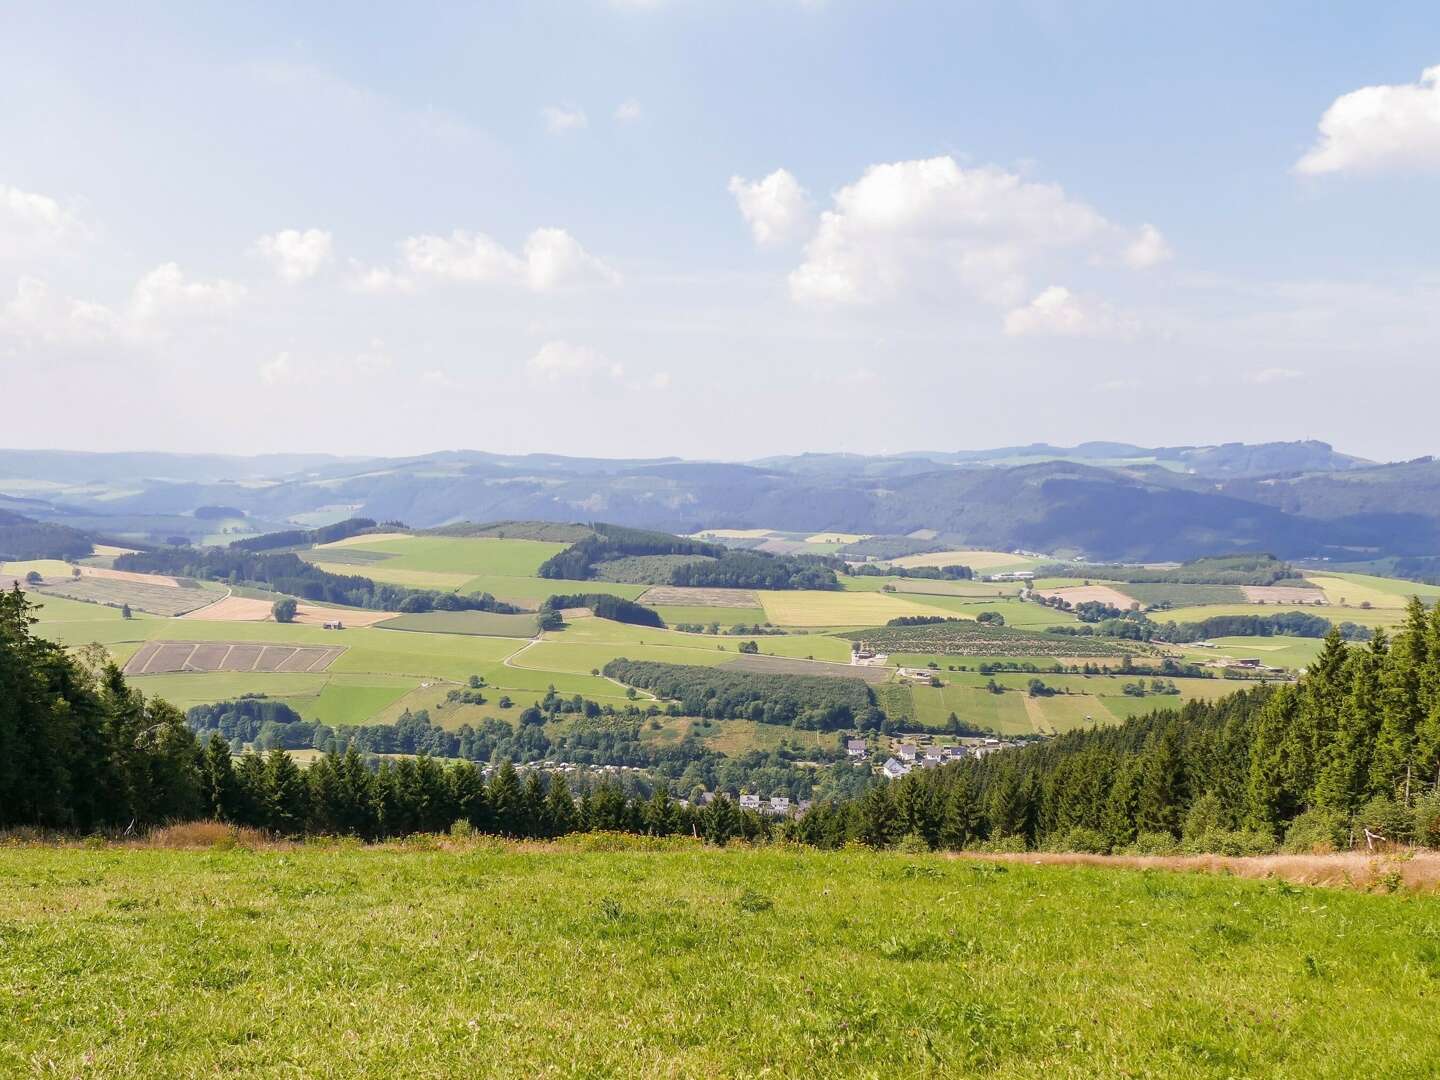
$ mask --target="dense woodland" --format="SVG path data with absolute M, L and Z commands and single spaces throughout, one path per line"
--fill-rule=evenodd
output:
M 691 556 L 688 560 L 667 559 L 656 564 L 656 579 L 647 583 L 661 585 L 766 589 L 839 589 L 836 571 L 844 569 L 844 561 L 816 556 L 777 556 L 761 552 L 743 551 L 663 533 L 597 523 L 592 526 L 595 535 L 581 539 L 539 566 L 538 575 L 549 579 L 585 580 L 596 576 L 596 568 L 607 562 L 661 556 Z M 623 580 L 631 580 L 635 575 L 627 574 Z
M 603 675 L 678 703 L 678 714 L 716 719 L 743 719 L 810 730 L 834 730 L 844 728 L 879 729 L 885 718 L 870 688 L 862 679 L 761 673 L 617 658 L 604 666 Z
M 45 559 L 73 560 L 89 556 L 94 550 L 92 538 L 84 532 L 62 525 L 37 522 L 22 515 L 0 509 L 0 562 Z
M 571 608 L 590 608 L 595 617 L 637 625 L 664 628 L 665 624 L 659 613 L 650 608 L 630 600 L 604 593 L 582 593 L 578 594 L 554 594 L 542 603 L 542 612 L 557 612 Z
M 495 599 L 492 595 L 432 591 L 379 583 L 359 575 L 335 575 L 303 560 L 293 553 L 254 553 L 232 546 L 228 548 L 169 547 L 117 557 L 116 569 L 145 573 L 166 574 L 256 586 L 309 601 L 415 614 L 432 610 L 475 610 L 515 614 L 521 609 Z
M 1372 633 L 1369 628 L 1350 622 L 1341 623 L 1338 627 L 1328 619 L 1305 612 L 1293 611 L 1264 615 L 1244 614 L 1215 616 L 1193 622 L 1157 622 L 1138 612 L 1123 612 L 1109 605 L 1088 602 L 1075 608 L 1081 623 L 1052 626 L 1046 632 L 1074 636 L 1089 636 L 1180 644 L 1204 641 L 1217 637 L 1247 636 L 1256 637 L 1291 636 L 1318 639 L 1337 629 L 1345 640 L 1368 641 Z

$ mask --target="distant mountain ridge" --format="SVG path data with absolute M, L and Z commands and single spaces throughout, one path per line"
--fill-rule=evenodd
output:
M 323 454 L 248 457 L 0 451 L 0 505 L 41 520 L 59 521 L 112 534 L 144 534 L 185 535 L 196 507 L 231 505 L 258 522 L 316 523 L 356 515 L 429 527 L 465 520 L 605 521 L 682 533 L 709 528 L 760 528 L 901 535 L 928 528 L 958 546 L 1037 550 L 1104 560 L 1166 560 L 1263 549 L 1285 558 L 1328 557 L 1350 561 L 1380 556 L 1440 554 L 1440 466 L 1430 459 L 1379 465 L 1338 451 L 1323 441 L 1160 448 L 1099 441 L 1066 448 L 1042 444 L 977 451 L 913 452 L 886 455 L 806 454 L 744 462 L 692 461 L 674 457 L 614 459 L 451 451 L 401 458 L 342 458 Z

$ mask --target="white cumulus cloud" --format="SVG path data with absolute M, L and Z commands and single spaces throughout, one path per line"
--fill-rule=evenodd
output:
M 246 294 L 243 286 L 226 280 L 200 281 L 186 278 L 178 265 L 172 262 L 163 264 L 140 278 L 132 292 L 129 313 L 137 321 L 146 322 L 174 314 L 216 311 L 235 306 Z
M 1138 241 L 1148 258 L 1155 256 L 1155 242 L 1145 243 L 1145 236 L 1112 223 L 1087 204 L 1071 197 L 1057 184 L 1035 182 L 995 166 L 963 167 L 950 156 L 870 166 L 859 180 L 839 190 L 805 249 L 804 262 L 790 274 L 790 290 L 796 300 L 855 304 L 882 301 L 924 290 L 949 301 L 957 289 L 984 302 L 1013 308 L 1028 291 L 1028 274 L 1032 267 L 1065 254 L 1087 254 L 1093 259 L 1120 257 Z
M 313 228 L 304 230 L 287 229 L 260 237 L 254 249 L 271 263 L 279 277 L 286 282 L 295 283 L 314 277 L 331 258 L 333 242 L 330 232 Z
M 1154 266 L 1173 258 L 1173 251 L 1163 235 L 1152 225 L 1146 224 L 1141 227 L 1137 238 L 1126 247 L 1123 256 L 1124 262 L 1132 268 L 1145 269 Z
M 553 340 L 543 344 L 527 362 L 527 367 L 531 375 L 539 381 L 557 383 L 567 379 L 584 378 L 602 375 L 616 379 L 623 378 L 624 366 L 612 362 L 602 353 L 587 346 L 578 345 L 562 340 Z
M 773 246 L 786 243 L 807 223 L 810 215 L 810 201 L 807 193 L 792 174 L 782 168 L 757 181 L 748 181 L 738 176 L 731 176 L 727 188 L 734 197 L 742 216 L 750 227 L 756 243 L 761 246 Z
M 1423 71 L 1417 84 L 1367 86 L 1339 96 L 1320 117 L 1318 143 L 1295 164 L 1295 171 L 1306 175 L 1348 171 L 1417 170 L 1440 169 L 1440 64 Z
M 262 383 L 272 386 L 286 384 L 294 381 L 296 373 L 290 352 L 281 351 L 269 360 L 261 364 L 259 368 L 259 376 Z
M 345 283 L 347 288 L 354 292 L 374 294 L 395 293 L 412 293 L 415 287 L 413 280 L 401 273 L 386 267 L 369 267 L 352 260 L 349 274 Z
M 542 108 L 541 115 L 548 131 L 552 134 L 563 134 L 570 131 L 585 128 L 588 124 L 588 119 L 584 111 L 575 107 L 551 105 Z
M 0 184 L 0 258 L 29 255 L 54 249 L 74 240 L 88 236 L 90 231 L 77 214 L 50 196 L 23 190 L 17 187 Z
M 641 119 L 643 112 L 641 105 L 637 100 L 632 98 L 626 100 L 616 107 L 613 117 L 616 122 L 624 124 L 632 123 Z
M 1041 292 L 1025 306 L 1013 309 L 1004 317 L 1005 334 L 1012 336 L 1095 337 L 1123 337 L 1134 333 L 1137 327 L 1133 320 L 1117 315 L 1108 305 L 1079 297 L 1068 288 L 1061 286 L 1051 286 Z
M 402 243 L 402 255 L 408 269 L 414 273 L 454 281 L 487 284 L 520 284 L 538 293 L 568 286 L 591 284 L 618 285 L 621 276 L 601 260 L 591 255 L 563 228 L 541 228 L 533 231 L 526 240 L 522 254 L 517 255 L 485 234 L 457 230 L 447 237 L 426 235 L 409 238 Z

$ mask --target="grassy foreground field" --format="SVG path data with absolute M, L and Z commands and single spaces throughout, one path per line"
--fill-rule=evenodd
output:
M 1435 1060 L 1434 993 L 1440 982 L 1440 902 L 1432 897 L 1367 895 L 1221 877 L 990 863 L 893 854 L 704 849 L 675 841 L 656 851 L 587 851 L 603 836 L 552 849 L 465 842 L 427 851 L 427 841 L 374 848 L 329 843 L 258 851 L 14 846 L 0 848 L 0 1075 L 191 1076 L 962 1076 L 1431 1076 Z

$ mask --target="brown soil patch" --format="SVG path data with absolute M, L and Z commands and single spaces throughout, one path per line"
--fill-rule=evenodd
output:
M 1312 588 L 1288 586 L 1241 586 L 1247 601 L 1254 603 L 1281 604 L 1322 604 L 1326 602 L 1325 594 L 1319 588 Z
M 1048 598 L 1059 597 L 1072 605 L 1095 601 L 1113 606 L 1123 611 L 1128 609 L 1135 603 L 1134 599 L 1115 588 L 1107 585 L 1090 585 L 1044 590 L 1036 590 L 1039 594 Z
M 745 589 L 654 586 L 641 595 L 638 602 L 646 605 L 659 606 L 705 606 L 739 608 L 755 608 L 761 606 L 755 591 Z

